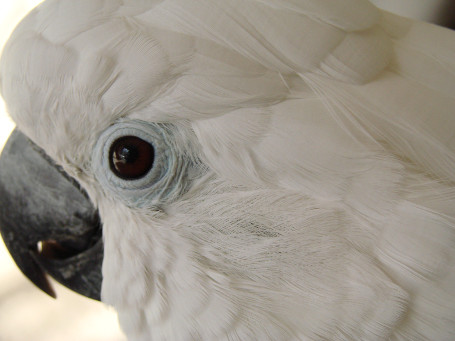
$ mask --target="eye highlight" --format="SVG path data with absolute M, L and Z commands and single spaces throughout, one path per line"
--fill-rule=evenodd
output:
M 193 139 L 193 132 L 182 127 L 167 123 L 158 123 L 126 119 L 121 119 L 116 122 L 101 132 L 93 148 L 91 158 L 91 167 L 95 178 L 102 188 L 106 190 L 105 194 L 114 197 L 130 207 L 153 208 L 161 207 L 167 202 L 174 201 L 187 191 L 193 183 L 194 179 L 205 174 L 206 170 L 194 153 L 195 148 L 192 143 Z
M 148 142 L 136 136 L 123 136 L 114 141 L 110 147 L 109 158 L 110 167 L 113 173 L 118 177 L 125 180 L 136 180 L 141 178 L 147 174 L 153 166 L 155 153 L 153 146 Z

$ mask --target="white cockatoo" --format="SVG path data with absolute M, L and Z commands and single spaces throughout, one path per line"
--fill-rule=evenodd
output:
M 2 235 L 20 268 L 39 286 L 52 295 L 44 271 L 81 293 L 113 306 L 130 341 L 163 340 L 455 340 L 455 32 L 381 11 L 365 0 L 48 0 L 31 12 L 16 28 L 3 52 L 0 68 L 0 86 L 10 114 L 18 126 L 1 158 L 0 181 Z

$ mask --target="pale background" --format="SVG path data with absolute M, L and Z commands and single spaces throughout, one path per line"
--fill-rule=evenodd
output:
M 98 302 L 92 301 L 74 293 L 56 284 L 58 299 L 54 300 L 38 290 L 21 274 L 14 264 L 3 244 L 0 241 L 0 341 L 121 341 L 125 340 L 119 329 L 115 313 Z M 455 0 L 370 0 L 378 5 L 400 14 L 430 21 L 438 21 L 447 25 L 453 17 L 455 8 Z M 0 49 L 17 22 L 32 8 L 38 4 L 40 0 L 0 0 Z M 3 103 L 0 96 L 0 150 L 15 125 L 6 116 Z

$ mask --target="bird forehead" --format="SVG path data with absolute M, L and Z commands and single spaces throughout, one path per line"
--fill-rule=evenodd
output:
M 54 46 L 41 38 L 25 38 L 14 41 L 6 47 L 2 56 L 1 75 L 2 95 L 5 100 L 7 110 L 19 128 L 31 139 L 55 158 L 71 145 L 83 146 L 92 131 L 99 129 L 99 121 L 102 116 L 106 120 L 107 116 L 95 115 L 103 108 L 89 92 L 88 89 L 73 83 L 75 72 L 78 66 L 78 55 L 70 49 L 60 46 Z
M 129 26 L 125 20 L 105 20 L 95 25 L 87 20 L 78 26 L 71 21 L 65 25 L 60 22 L 69 14 L 64 12 L 51 1 L 46 7 L 31 12 L 16 29 L 3 51 L 0 66 L 0 78 L 1 90 L 9 113 L 20 129 L 59 162 L 62 154 L 72 155 L 76 150 L 81 155 L 81 149 L 87 149 L 93 144 L 97 135 L 116 120 L 147 104 L 168 76 L 170 65 L 166 54 L 151 34 L 142 31 L 138 28 Z M 93 9 L 89 2 L 84 1 L 75 10 L 79 13 Z M 49 18 L 49 24 L 41 25 L 51 13 L 56 14 L 56 19 Z M 72 7 L 68 2 L 62 1 L 62 6 L 67 7 L 66 12 Z M 109 13 L 109 9 L 103 9 L 103 13 Z M 91 21 L 97 21 L 95 14 Z M 82 155 L 89 155 L 88 150 Z

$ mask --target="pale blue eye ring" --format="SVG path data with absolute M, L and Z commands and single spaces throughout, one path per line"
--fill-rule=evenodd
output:
M 179 180 L 186 161 L 179 157 L 174 134 L 175 130 L 172 125 L 152 123 L 136 120 L 122 120 L 108 128 L 100 135 L 92 153 L 92 168 L 96 179 L 107 191 L 125 202 L 129 206 L 142 207 L 155 205 L 158 201 L 162 202 L 172 196 L 180 185 L 175 182 Z M 136 137 L 148 143 L 153 147 L 154 155 L 153 166 L 147 172 L 136 179 L 121 178 L 111 170 L 112 145 L 120 139 L 128 136 Z

